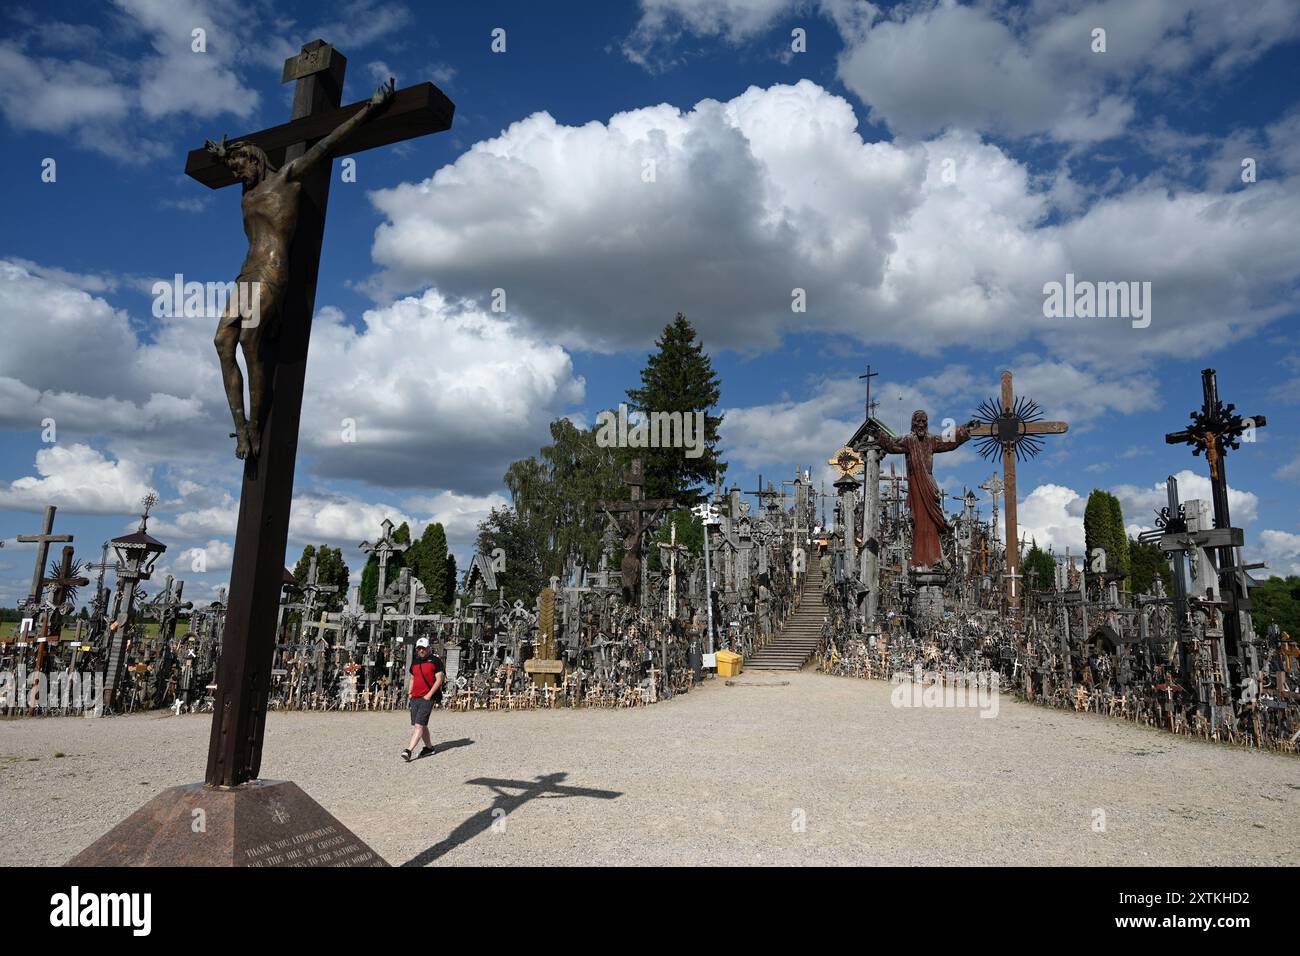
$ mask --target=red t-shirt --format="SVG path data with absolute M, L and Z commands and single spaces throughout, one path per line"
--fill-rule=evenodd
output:
M 418 660 L 412 664 L 410 671 L 412 675 L 412 685 L 410 694 L 412 698 L 425 696 L 433 686 L 437 674 L 441 668 L 441 664 L 435 656 L 422 660 Z

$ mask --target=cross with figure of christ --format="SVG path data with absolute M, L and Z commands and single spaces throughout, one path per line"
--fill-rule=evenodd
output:
M 53 589 L 50 609 L 42 613 L 41 635 L 43 639 L 38 645 L 36 660 L 36 671 L 44 671 L 48 642 L 60 640 L 65 615 L 69 612 L 76 596 L 77 588 L 90 584 L 89 579 L 81 576 L 79 567 L 74 560 L 74 548 L 70 545 L 64 547 L 61 562 L 50 569 L 54 572 L 52 577 L 43 578 L 42 584 Z
M 245 225 L 252 237 L 251 217 L 277 215 L 290 229 L 284 287 L 277 300 L 276 333 L 260 341 L 258 374 L 265 402 L 250 402 L 249 426 L 257 422 L 255 450 L 246 456 L 206 776 L 210 787 L 233 787 L 258 777 L 294 480 L 304 381 L 333 158 L 450 129 L 455 106 L 430 82 L 387 94 L 380 105 L 373 99 L 340 108 L 346 58 L 322 40 L 313 40 L 286 62 L 282 82 L 296 81 L 290 122 L 237 139 L 242 151 L 223 143 L 190 151 L 185 172 L 211 189 L 235 184 L 242 169 L 246 201 L 254 194 L 257 169 L 286 168 L 301 161 L 292 189 L 271 197 L 279 206 L 254 209 L 245 201 Z M 260 265 L 252 248 L 244 265 Z M 295 216 L 279 208 L 296 202 Z M 327 144 L 323 155 L 312 147 Z
M 1018 584 L 1020 560 L 1018 544 L 1016 466 L 1018 457 L 1034 457 L 1042 447 L 1037 435 L 1066 433 L 1069 425 L 1062 421 L 1044 421 L 1036 401 L 1014 395 L 1012 372 L 1002 371 L 1000 403 L 989 400 L 982 403 L 976 417 L 982 423 L 970 429 L 970 436 L 982 438 L 977 449 L 985 459 L 995 454 L 1003 460 L 1004 474 L 1001 491 L 1005 496 L 1004 524 L 1005 532 L 1007 597 L 1011 608 L 1018 608 L 1020 597 Z
M 613 501 L 602 501 L 597 504 L 618 527 L 623 536 L 624 552 L 621 568 L 623 592 L 629 606 L 638 606 L 642 594 L 641 581 L 643 546 L 643 537 L 663 511 L 676 505 L 673 499 L 645 499 L 644 494 L 645 478 L 642 458 L 632 459 L 631 465 L 623 480 L 630 490 L 629 502 Z
M 70 545 L 64 547 L 60 564 L 51 569 L 56 573 L 51 577 L 45 578 L 42 584 L 53 589 L 53 594 L 51 602 L 56 613 L 53 622 L 47 617 L 46 636 L 57 638 L 61 634 L 64 615 L 71 611 L 71 603 L 76 600 L 77 588 L 90 585 L 89 579 L 81 575 L 81 568 L 74 558 L 74 548 Z

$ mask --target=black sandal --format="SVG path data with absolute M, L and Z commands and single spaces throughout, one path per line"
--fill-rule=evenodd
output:
M 404 750 L 400 753 L 405 762 L 410 762 L 412 758 L 412 753 L 409 748 Z

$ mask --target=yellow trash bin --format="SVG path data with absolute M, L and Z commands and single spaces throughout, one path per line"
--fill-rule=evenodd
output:
M 718 675 L 724 677 L 731 677 L 741 674 L 743 667 L 743 660 L 741 655 L 730 651 L 723 650 L 716 653 Z

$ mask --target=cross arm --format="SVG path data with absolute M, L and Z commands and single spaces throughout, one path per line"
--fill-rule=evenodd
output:
M 675 503 L 672 499 L 643 499 L 638 501 L 626 502 L 613 502 L 601 503 L 600 507 L 607 512 L 615 513 L 638 512 L 644 512 L 660 510 L 670 507 Z
M 324 159 L 331 157 L 335 149 L 341 142 L 345 141 L 374 114 L 389 103 L 394 94 L 391 81 L 382 87 L 375 97 L 365 103 L 362 108 L 317 142 L 303 155 L 289 164 L 287 174 L 291 179 L 298 180 Z
M 15 540 L 19 543 L 36 543 L 47 542 L 51 543 L 70 542 L 74 540 L 74 535 L 18 535 Z
M 1026 423 L 1024 427 L 1024 432 L 1028 434 L 1060 434 L 1068 431 L 1068 423 L 1057 421 L 1042 421 Z
M 1060 434 L 1068 431 L 1068 423 L 1057 421 L 1023 423 L 1020 434 Z M 981 424 L 969 428 L 970 437 L 997 437 L 999 433 L 998 424 Z
M 427 82 L 396 91 L 381 115 L 357 128 L 333 150 L 332 155 L 339 156 L 355 153 L 451 128 L 455 105 L 433 84 Z M 272 164 L 283 166 L 287 148 L 295 144 L 323 139 L 363 111 L 371 103 L 368 99 L 335 110 L 310 116 L 241 137 L 239 141 L 256 145 L 266 152 Z M 204 148 L 189 151 L 186 164 L 186 174 L 213 189 L 234 185 L 237 181 L 226 165 Z
M 467 781 L 468 784 L 493 787 L 500 789 L 513 789 L 528 792 L 539 792 L 545 794 L 561 794 L 571 796 L 584 796 L 611 799 L 621 796 L 621 792 L 551 784 L 540 781 L 523 781 L 487 778 L 478 778 Z

